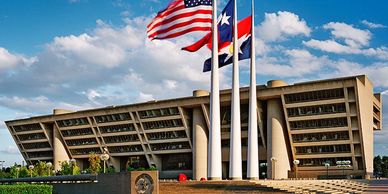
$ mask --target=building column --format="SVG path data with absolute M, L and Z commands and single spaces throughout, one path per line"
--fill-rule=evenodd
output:
M 193 109 L 193 161 L 193 179 L 195 180 L 199 180 L 202 178 L 207 178 L 207 172 L 208 168 L 207 164 L 208 144 L 207 127 L 203 113 L 201 107 L 197 107 Z
M 54 170 L 57 171 L 61 169 L 61 167 L 60 162 L 64 161 L 68 161 L 71 159 L 70 158 L 67 152 L 58 128 L 56 124 L 54 124 L 53 131 L 53 156 L 53 160 Z M 64 114 L 73 112 L 69 110 L 59 109 L 54 109 L 53 112 L 54 115 Z
M 288 178 L 288 172 L 291 168 L 290 163 L 286 142 L 285 132 L 286 130 L 286 126 L 284 122 L 284 117 L 280 99 L 271 99 L 267 101 L 267 161 L 268 165 L 267 170 L 268 178 L 279 179 Z
M 60 162 L 65 161 L 69 161 L 70 159 L 69 155 L 67 154 L 66 149 L 62 141 L 62 139 L 59 130 L 55 124 L 54 123 L 53 132 L 53 148 L 54 148 L 53 152 L 53 156 L 54 170 L 57 171 L 61 169 L 61 167 Z

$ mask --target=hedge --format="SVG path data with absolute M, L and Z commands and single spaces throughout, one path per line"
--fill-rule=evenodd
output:
M 15 185 L 0 185 L 0 194 L 52 194 L 53 187 L 50 185 L 42 185 L 24 184 L 19 184 Z

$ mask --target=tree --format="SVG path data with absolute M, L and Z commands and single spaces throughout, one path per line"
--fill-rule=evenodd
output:
M 383 170 L 383 163 L 382 159 L 380 155 L 376 156 L 374 159 L 374 164 L 373 162 L 374 168 L 374 173 L 375 175 L 379 175 L 382 174 Z
M 98 171 L 99 173 L 101 169 L 101 165 L 100 162 L 101 164 L 100 156 L 92 152 L 89 155 L 89 162 L 90 166 L 89 169 L 92 174 L 98 174 Z
M 48 170 L 49 170 L 46 164 L 46 162 L 40 161 L 37 163 L 36 164 L 34 168 L 34 171 L 37 176 L 48 176 Z

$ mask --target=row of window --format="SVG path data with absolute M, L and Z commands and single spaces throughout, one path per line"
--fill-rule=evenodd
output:
M 95 119 L 97 123 L 115 122 L 120 121 L 131 120 L 130 114 L 128 113 L 117 113 L 119 114 L 115 114 L 105 115 L 95 116 Z
M 341 153 L 350 152 L 350 145 L 348 144 L 345 144 L 341 145 L 330 145 L 316 146 L 312 146 L 296 147 L 296 153 L 297 155 L 306 154 L 311 154 L 330 153 Z
M 36 149 L 47 148 L 51 148 L 50 144 L 47 142 L 41 142 L 37 143 L 27 143 L 23 144 L 23 148 L 26 149 Z
M 149 129 L 153 129 L 168 128 L 179 127 L 183 126 L 182 120 L 180 119 L 175 119 L 171 120 L 166 120 L 156 121 L 144 122 L 143 125 L 144 129 L 149 130 Z
M 331 167 L 332 166 L 336 166 L 336 162 L 338 161 L 342 161 L 347 160 L 352 162 L 351 158 L 349 157 L 343 157 L 339 158 L 323 158 L 305 159 L 300 159 L 300 164 L 297 166 L 306 166 L 304 167 L 313 166 L 325 166 L 326 163 L 329 163 Z
M 164 132 L 152 133 L 148 133 L 147 136 L 149 140 L 155 140 L 166 139 L 183 138 L 187 138 L 186 133 L 183 129 L 182 131 L 170 131 Z
M 230 139 L 222 139 L 221 142 L 221 146 L 224 147 L 230 147 Z M 247 147 L 248 145 L 248 138 L 245 138 L 241 139 L 241 146 Z
M 86 125 L 90 123 L 88 122 L 87 118 L 76 118 L 74 119 L 61 120 L 57 121 L 58 126 L 61 127 L 77 126 L 82 125 Z
M 305 92 L 300 93 L 288 94 L 284 95 L 285 99 L 285 103 L 290 104 L 288 103 L 293 103 L 311 101 L 325 100 L 332 99 L 343 98 L 344 96 L 344 92 L 343 88 L 338 88 L 340 89 L 321 90 L 317 91 Z
M 176 142 L 174 143 L 169 143 L 153 144 L 151 145 L 151 149 L 154 151 L 171 150 L 182 149 L 190 149 L 190 146 L 188 142 Z
M 141 119 L 149 118 L 158 117 L 166 116 L 179 115 L 179 111 L 177 107 L 173 107 L 169 108 L 165 108 L 149 110 L 140 111 L 138 112 Z
M 142 145 L 132 145 L 130 146 L 118 146 L 108 147 L 109 152 L 111 153 L 115 153 L 132 152 L 142 152 L 143 150 L 141 146 Z
M 66 140 L 67 145 L 69 146 L 73 146 L 88 145 L 92 145 L 97 144 L 97 140 L 94 138 L 88 138 L 84 139 L 78 139 L 70 140 Z
M 18 136 L 21 141 L 30 140 L 45 139 L 46 137 L 44 133 L 35 133 L 33 134 L 26 134 L 18 135 Z
M 13 126 L 13 128 L 15 131 L 16 132 L 29 131 L 38 130 L 42 129 L 39 123 L 33 123 L 35 124 L 31 124 L 23 125 Z
M 138 135 L 123 135 L 119 136 L 114 136 L 104 137 L 104 141 L 107 143 L 113 143 L 130 142 L 137 141 L 139 140 Z
M 229 106 L 223 106 L 220 111 L 221 115 L 221 125 L 227 125 L 231 123 L 231 107 Z M 242 104 L 240 108 L 240 117 L 241 123 L 246 123 L 248 122 L 249 114 L 249 108 L 248 104 Z
M 339 104 L 322 105 L 314 106 L 300 107 L 292 108 L 288 108 L 287 111 L 289 117 L 302 116 L 318 115 L 325 114 L 338 113 L 342 113 L 346 112 L 345 104 L 343 103 Z
M 122 132 L 135 131 L 135 128 L 133 124 L 125 124 L 121 125 L 117 125 L 107 126 L 99 127 L 101 133 L 111 133 Z
M 83 128 L 81 129 L 76 129 L 62 130 L 61 132 L 64 137 L 75 136 L 90 135 L 94 134 L 91 128 Z
M 49 157 L 53 157 L 53 152 L 51 151 L 44 151 L 42 152 L 28 152 L 27 154 L 29 158 L 34 158 Z
M 338 127 L 344 127 L 348 125 L 346 117 L 341 117 L 343 118 L 338 118 L 320 119 L 312 120 L 294 121 L 290 121 L 290 126 L 292 130 L 303 129 L 325 128 Z
M 317 133 L 300 134 L 296 134 L 292 135 L 292 138 L 294 143 L 305 142 L 317 142 L 322 141 L 349 140 L 349 132 L 347 131 L 343 131 L 339 132 L 335 132 Z
M 83 148 L 81 149 L 70 149 L 71 154 L 74 155 L 87 155 L 91 153 L 101 154 L 101 152 L 100 148 Z

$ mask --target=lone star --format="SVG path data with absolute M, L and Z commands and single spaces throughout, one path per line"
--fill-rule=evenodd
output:
M 221 25 L 225 24 L 230 25 L 229 21 L 228 21 L 231 16 L 227 16 L 225 12 L 222 16 L 221 21 Z

